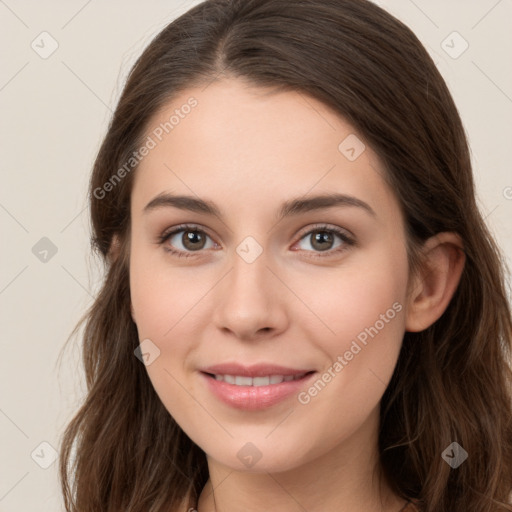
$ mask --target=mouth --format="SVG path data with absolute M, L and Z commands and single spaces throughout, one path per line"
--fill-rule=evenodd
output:
M 255 411 L 267 409 L 279 403 L 285 402 L 295 396 L 314 379 L 318 372 L 314 370 L 301 370 L 265 365 L 249 367 L 242 367 L 238 365 L 225 365 L 202 370 L 199 373 L 212 396 L 233 408 L 248 411 Z
M 217 381 L 225 382 L 232 385 L 239 386 L 250 386 L 257 387 L 281 384 L 283 382 L 298 381 L 310 374 L 315 373 L 313 370 L 295 375 L 278 375 L 280 374 L 254 377 L 240 375 L 220 374 L 215 374 L 204 372 L 203 373 L 211 378 L 215 379 Z

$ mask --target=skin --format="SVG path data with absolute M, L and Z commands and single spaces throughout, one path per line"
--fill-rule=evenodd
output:
M 404 223 L 397 200 L 382 178 L 384 172 L 375 153 L 368 147 L 352 162 L 337 147 L 350 133 L 365 141 L 346 121 L 315 99 L 292 91 L 276 94 L 234 79 L 225 79 L 200 88 L 190 88 L 175 98 L 150 121 L 148 135 L 193 95 L 199 104 L 145 156 L 136 172 L 131 201 L 130 274 L 132 313 L 141 340 L 150 339 L 161 353 L 146 369 L 157 394 L 183 430 L 207 455 L 210 478 L 199 499 L 198 512 L 262 511 L 398 511 L 406 501 L 394 495 L 379 476 L 377 440 L 380 401 L 394 370 L 405 331 L 422 331 L 443 314 L 456 288 L 464 262 L 459 237 L 445 232 L 429 240 L 423 248 L 429 270 L 419 276 L 409 276 Z M 311 368 L 321 374 L 349 349 L 356 336 L 372 325 L 397 302 L 403 307 L 309 403 L 301 404 L 295 396 L 262 411 L 239 411 L 219 401 L 205 385 L 197 369 L 212 364 L 237 361 L 246 364 L 269 362 L 295 368 Z M 333 192 L 351 195 L 369 204 L 376 216 L 356 206 L 338 206 L 303 213 L 276 222 L 277 212 L 285 200 Z M 190 195 L 215 202 L 223 218 L 166 206 L 144 212 L 144 207 L 161 192 Z M 341 228 L 357 242 L 349 246 L 335 235 L 326 252 L 318 248 L 311 233 L 319 222 Z M 203 246 L 195 240 L 196 251 L 183 244 L 183 231 L 159 245 L 158 236 L 181 223 L 190 223 L 205 231 Z M 246 236 L 254 237 L 263 252 L 250 264 L 235 251 Z M 236 454 L 249 441 L 258 449 L 262 459 L 248 469 Z M 178 258 L 164 249 L 170 245 L 193 256 Z

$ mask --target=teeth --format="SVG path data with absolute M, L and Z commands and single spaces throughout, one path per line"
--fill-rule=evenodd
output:
M 260 386 L 267 385 L 271 384 L 270 383 L 270 377 L 266 376 L 268 377 L 255 377 L 251 379 L 249 379 L 253 381 L 248 385 Z
M 230 384 L 235 384 L 235 377 L 230 375 L 225 375 L 223 376 L 222 376 L 224 381 Z
M 248 386 L 252 385 L 252 379 L 251 377 L 237 376 L 235 378 L 235 384 L 239 386 Z
M 291 375 L 287 376 L 279 375 L 273 375 L 253 378 L 244 376 L 222 375 L 216 375 L 214 376 L 216 380 L 221 381 L 240 386 L 264 386 L 274 384 L 279 384 L 283 382 L 287 382 L 300 379 L 305 376 L 305 374 L 295 375 L 296 376 Z

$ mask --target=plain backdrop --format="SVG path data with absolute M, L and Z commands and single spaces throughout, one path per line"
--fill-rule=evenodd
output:
M 0 74 L 1 140 L 0 224 L 1 228 L 0 303 L 1 318 L 0 399 L 0 512 L 39 511 L 63 511 L 55 456 L 62 431 L 79 406 L 85 388 L 80 363 L 80 339 L 74 340 L 60 367 L 56 360 L 71 330 L 90 303 L 97 289 L 102 268 L 90 254 L 88 213 L 86 194 L 91 166 L 131 65 L 151 39 L 170 21 L 199 2 L 195 1 L 102 1 L 96 0 L 40 1 L 0 0 L 0 44 L 3 49 Z M 512 57 L 512 0 L 391 0 L 378 2 L 412 29 L 427 48 L 447 82 L 461 114 L 470 142 L 480 207 L 510 266 L 512 251 L 512 120 Z

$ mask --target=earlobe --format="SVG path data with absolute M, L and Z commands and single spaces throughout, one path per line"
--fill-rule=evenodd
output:
M 465 255 L 462 242 L 458 234 L 446 232 L 437 234 L 426 241 L 422 249 L 424 265 L 419 275 L 415 276 L 413 286 L 408 298 L 405 329 L 410 332 L 420 332 L 427 328 L 440 318 L 448 306 L 459 284 L 465 261 Z

